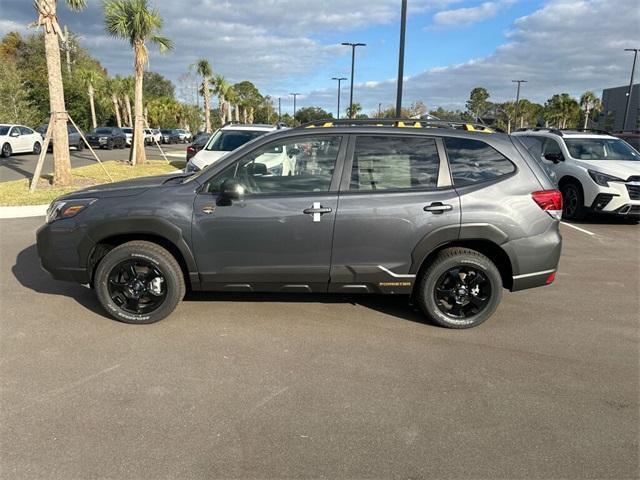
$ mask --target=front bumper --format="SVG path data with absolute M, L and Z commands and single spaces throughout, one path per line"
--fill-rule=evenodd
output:
M 55 280 L 72 281 L 84 284 L 91 283 L 91 273 L 88 268 L 87 261 L 94 244 L 82 228 L 77 227 L 72 218 L 67 220 L 60 220 L 50 224 L 46 224 L 39 228 L 36 234 L 37 242 L 37 249 L 42 268 L 51 274 Z

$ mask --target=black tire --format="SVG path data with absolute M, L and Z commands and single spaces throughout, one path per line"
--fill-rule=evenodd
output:
M 8 158 L 10 157 L 12 153 L 12 149 L 10 144 L 9 143 L 5 143 L 0 151 L 0 157 L 4 158 Z
M 41 153 L 42 147 L 41 143 L 39 142 L 35 142 L 33 148 L 32 153 L 36 155 L 38 155 Z
M 186 290 L 183 273 L 176 259 L 165 249 L 155 243 L 144 241 L 133 241 L 121 245 L 110 251 L 100 262 L 96 270 L 94 278 L 94 285 L 99 301 L 108 313 L 117 320 L 132 324 L 148 324 L 157 322 L 170 315 L 183 298 Z M 109 288 L 113 284 L 110 280 L 121 265 L 132 261 L 140 264 L 139 270 L 148 264 L 152 268 L 156 269 L 161 275 L 164 292 L 164 297 L 160 304 L 153 310 L 137 314 L 127 310 L 114 299 L 114 291 Z M 151 282 L 146 282 L 148 287 Z
M 76 147 L 77 151 L 83 151 L 84 147 L 84 143 L 81 139 L 77 144 Z
M 495 265 L 489 258 L 474 250 L 456 247 L 442 250 L 424 271 L 419 279 L 415 293 L 415 299 L 426 316 L 438 325 L 448 328 L 461 329 L 474 327 L 484 322 L 494 313 L 502 298 L 502 279 L 500 273 Z M 460 303 L 451 296 L 450 309 L 446 308 L 448 304 L 437 296 L 445 296 L 444 292 L 453 291 L 452 295 L 456 295 L 463 289 L 468 293 L 460 298 Z M 442 288 L 443 282 L 450 282 L 451 288 Z M 461 316 L 452 314 L 456 308 L 461 312 Z M 463 309 L 467 309 L 469 314 L 464 314 Z M 478 283 L 474 284 L 474 279 L 478 279 Z M 475 305 L 482 303 L 481 308 Z
M 106 146 L 107 150 L 113 150 L 114 148 L 114 140 L 110 139 L 107 142 Z
M 561 187 L 561 191 L 563 199 L 563 218 L 571 220 L 580 220 L 586 218 L 587 212 L 584 203 L 584 197 L 582 187 L 578 184 L 574 182 L 568 182 Z

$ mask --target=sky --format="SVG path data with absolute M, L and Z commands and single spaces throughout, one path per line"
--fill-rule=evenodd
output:
M 430 110 L 439 107 L 463 109 L 470 92 L 476 85 L 487 88 L 493 101 L 506 101 L 515 98 L 515 79 L 526 79 L 521 96 L 541 103 L 556 93 L 567 92 L 577 97 L 586 90 L 593 90 L 600 96 L 603 88 L 628 84 L 633 56 L 623 49 L 640 47 L 640 0 L 408 0 L 409 10 L 407 25 L 403 105 L 422 100 Z M 179 93 L 195 91 L 178 81 L 201 56 L 210 60 L 215 73 L 223 74 L 231 83 L 250 79 L 264 94 L 282 98 L 282 113 L 293 110 L 292 92 L 299 92 L 297 107 L 320 106 L 336 114 L 337 84 L 331 77 L 351 77 L 351 49 L 340 42 L 360 42 L 368 45 L 357 49 L 354 97 L 367 114 L 382 106 L 395 105 L 401 0 L 149 0 L 159 11 L 165 21 L 163 33 L 174 41 L 175 49 L 164 56 L 151 49 L 150 68 L 177 83 Z M 111 38 L 105 32 L 101 1 L 87 0 L 88 8 L 81 13 L 71 12 L 58 0 L 59 20 L 80 36 L 80 40 L 111 74 L 129 75 L 132 71 L 132 51 L 124 41 Z M 32 2 L 25 0 L 0 0 L 0 35 L 13 30 L 28 33 L 27 25 L 35 20 Z M 348 105 L 349 83 L 347 79 L 342 88 L 342 108 Z

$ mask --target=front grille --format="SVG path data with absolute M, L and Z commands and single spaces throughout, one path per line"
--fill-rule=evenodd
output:
M 631 200 L 640 200 L 640 184 L 636 185 L 627 184 L 626 186 L 628 191 L 629 196 Z

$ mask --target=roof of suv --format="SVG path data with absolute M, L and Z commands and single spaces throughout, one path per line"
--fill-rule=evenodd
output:
M 544 128 L 532 128 L 526 129 L 519 129 L 512 134 L 517 136 L 524 135 L 538 135 L 545 136 L 552 135 L 567 138 L 604 138 L 613 139 L 617 138 L 607 131 L 594 129 L 566 129 Z
M 240 130 L 261 131 L 270 131 L 279 129 L 275 125 L 261 124 L 242 124 L 230 123 L 232 124 L 227 124 L 221 127 L 221 130 Z

